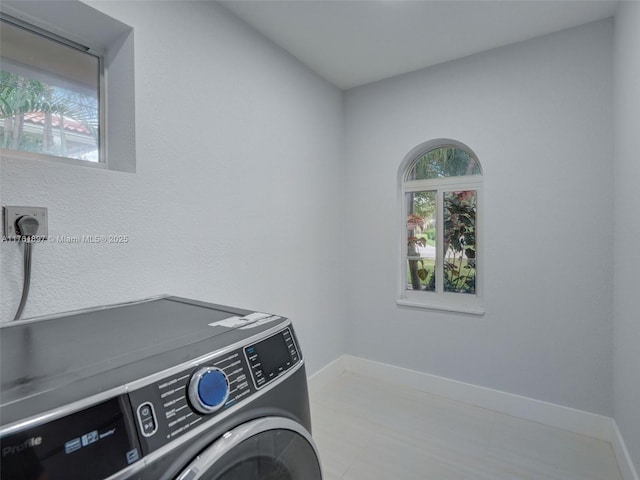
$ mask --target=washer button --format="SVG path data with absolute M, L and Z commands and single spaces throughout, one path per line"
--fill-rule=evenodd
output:
M 156 433 L 158 428 L 153 406 L 150 402 L 147 402 L 142 404 L 138 407 L 137 412 L 139 423 L 142 429 L 142 433 L 144 437 L 149 437 Z

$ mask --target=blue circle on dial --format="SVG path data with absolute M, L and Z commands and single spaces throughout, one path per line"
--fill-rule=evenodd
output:
M 226 399 L 229 391 L 226 376 L 220 370 L 214 369 L 203 374 L 198 383 L 198 395 L 203 404 L 210 407 L 216 407 L 221 405 Z

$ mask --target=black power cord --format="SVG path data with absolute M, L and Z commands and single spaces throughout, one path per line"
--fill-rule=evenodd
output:
M 31 275 L 31 262 L 32 240 L 34 236 L 38 233 L 39 223 L 36 218 L 29 216 L 24 216 L 17 219 L 16 226 L 19 234 L 24 245 L 24 267 L 23 288 L 20 303 L 13 321 L 20 319 L 21 316 L 27 301 L 30 287 Z

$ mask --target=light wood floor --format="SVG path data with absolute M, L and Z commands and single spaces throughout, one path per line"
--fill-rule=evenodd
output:
M 408 388 L 396 388 L 355 374 L 345 373 L 329 384 L 313 390 L 311 400 L 313 435 L 320 453 L 325 480 L 522 480 L 622 480 L 611 445 L 606 442 L 533 422 L 512 417 Z

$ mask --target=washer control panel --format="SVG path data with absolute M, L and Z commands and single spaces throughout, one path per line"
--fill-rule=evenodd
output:
M 200 365 L 183 370 L 150 385 L 134 391 L 129 394 L 136 416 L 139 431 L 143 437 L 142 448 L 145 454 L 157 449 L 202 423 L 210 417 L 216 415 L 241 401 L 255 391 L 248 379 L 248 369 L 242 357 L 242 350 L 240 349 L 205 362 Z
M 258 341 L 213 358 L 195 361 L 193 365 L 143 387 L 129 392 L 129 396 L 140 436 L 142 450 L 144 455 L 152 452 L 244 401 L 301 361 L 300 355 L 290 328 L 286 328 Z

